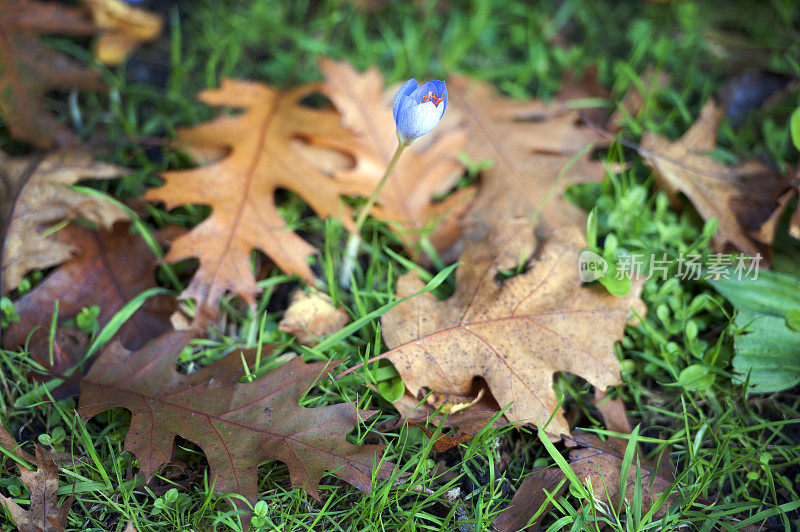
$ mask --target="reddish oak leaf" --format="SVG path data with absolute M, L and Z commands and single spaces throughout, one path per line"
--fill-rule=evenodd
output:
M 95 35 L 98 30 L 89 20 L 84 10 L 56 3 L 31 0 L 0 0 L 0 113 L 8 126 L 12 136 L 43 149 L 49 149 L 70 144 L 75 140 L 73 134 L 47 110 L 44 100 L 46 92 L 59 89 L 66 90 L 77 88 L 91 90 L 101 90 L 104 86 L 99 75 L 87 69 L 74 59 L 43 44 L 39 38 L 43 35 L 61 34 L 70 35 Z
M 380 456 L 381 446 L 371 445 L 359 446 L 348 443 L 345 436 L 358 422 L 372 415 L 374 411 L 361 411 L 348 403 L 312 408 L 299 407 L 298 401 L 312 385 L 338 363 L 305 363 L 297 357 L 250 383 L 237 382 L 243 371 L 239 353 L 234 353 L 190 375 L 181 375 L 174 369 L 179 355 L 191 337 L 187 333 L 173 332 L 160 337 L 136 352 L 127 351 L 118 342 L 106 348 L 80 383 L 81 391 L 79 413 L 85 420 L 112 407 L 124 407 L 133 413 L 125 448 L 135 454 L 148 481 L 160 465 L 169 461 L 176 435 L 198 444 L 207 456 L 216 491 L 239 493 L 253 503 L 257 498 L 257 465 L 267 460 L 279 460 L 288 466 L 292 485 L 301 486 L 318 499 L 318 484 L 325 471 L 330 472 L 365 492 L 370 491 L 374 465 Z M 391 466 L 384 464 L 377 476 L 388 475 Z M 253 360 L 254 352 L 245 355 Z
M 355 157 L 360 153 L 352 136 L 341 124 L 340 117 L 336 112 L 305 107 L 300 102 L 317 89 L 313 86 L 306 86 L 287 91 L 280 91 L 255 82 L 224 80 L 221 88 L 202 92 L 199 99 L 207 104 L 243 109 L 243 113 L 235 116 L 225 115 L 209 123 L 179 131 L 177 142 L 197 149 L 222 148 L 226 153 L 221 159 L 196 169 L 163 173 L 165 186 L 147 191 L 146 199 L 165 202 L 169 208 L 186 203 L 211 205 L 212 214 L 187 234 L 175 240 L 166 259 L 172 261 L 198 257 L 201 264 L 183 297 L 197 299 L 196 323 L 203 324 L 217 316 L 219 301 L 226 290 L 239 295 L 254 307 L 257 288 L 250 264 L 251 250 L 260 249 L 287 273 L 296 274 L 308 281 L 315 279 L 307 260 L 316 250 L 291 230 L 277 210 L 274 194 L 280 187 L 296 192 L 321 216 L 338 216 L 349 230 L 355 229 L 349 210 L 339 197 L 356 191 L 320 170 L 295 148 L 294 144 L 299 138 L 313 145 L 337 150 Z
M 10 348 L 24 344 L 30 332 L 34 331 L 30 340 L 34 343 L 42 342 L 46 344 L 55 300 L 59 301 L 59 317 L 61 321 L 73 318 L 85 307 L 97 304 L 100 308 L 98 322 L 101 328 L 126 304 L 138 294 L 156 285 L 155 273 L 157 261 L 142 238 L 131 232 L 128 224 L 115 224 L 113 231 L 97 231 L 71 224 L 50 237 L 63 244 L 75 247 L 80 250 L 74 258 L 51 273 L 36 287 L 14 304 L 20 320 L 9 327 L 3 338 L 3 345 Z M 175 309 L 171 298 L 154 298 L 122 326 L 118 335 L 125 346 L 135 350 L 154 337 L 170 329 L 169 314 Z
M 129 224 L 117 224 L 112 231 L 96 231 L 75 225 L 69 225 L 50 237 L 79 250 L 75 258 L 52 272 L 36 287 L 14 304 L 20 319 L 5 331 L 2 339 L 4 347 L 11 348 L 24 345 L 29 337 L 28 348 L 34 359 L 55 375 L 62 374 L 84 358 L 88 341 L 86 334 L 74 327 L 61 326 L 57 329 L 53 350 L 53 366 L 49 360 L 49 333 L 55 301 L 59 300 L 59 323 L 72 319 L 85 307 L 99 305 L 98 325 L 102 328 L 129 301 L 144 290 L 156 286 L 157 261 L 140 235 L 130 233 Z M 176 307 L 174 297 L 157 296 L 147 301 L 120 329 L 118 336 L 124 345 L 132 349 L 139 348 L 151 339 L 172 328 L 168 317 Z M 61 398 L 77 393 L 77 385 L 72 379 L 54 391 L 54 397 Z

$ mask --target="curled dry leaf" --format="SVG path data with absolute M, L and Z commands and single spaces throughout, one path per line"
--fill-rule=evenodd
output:
M 710 99 L 704 106 L 698 119 L 681 138 L 674 142 L 652 133 L 645 133 L 641 143 L 644 159 L 653 169 L 658 183 L 675 199 L 678 193 L 684 193 L 705 221 L 716 217 L 720 227 L 713 238 L 715 248 L 722 253 L 728 244 L 749 255 L 766 252 L 773 242 L 776 224 L 793 193 L 789 178 L 756 161 L 747 161 L 731 166 L 715 161 L 709 154 L 714 148 L 723 110 Z
M 0 212 L 10 216 L 10 221 L 0 220 L 0 230 L 4 227 L 4 222 L 8 224 L 2 248 L 2 286 L 6 291 L 17 287 L 26 272 L 32 270 L 55 266 L 69 259 L 78 250 L 73 243 L 44 237 L 40 234 L 62 220 L 73 218 L 82 218 L 108 229 L 118 220 L 129 219 L 124 210 L 105 200 L 70 190 L 68 186 L 87 179 L 105 179 L 119 177 L 125 170 L 119 167 L 96 161 L 85 151 L 62 150 L 45 156 L 36 155 L 25 157 L 13 158 L 0 151 L 0 175 L 7 189 L 17 194 L 6 196 L 0 201 Z
M 23 345 L 31 333 L 29 348 L 35 359 L 55 373 L 60 373 L 76 364 L 85 353 L 85 349 L 69 349 L 67 341 L 58 334 L 55 349 L 55 364 L 51 369 L 47 360 L 49 332 L 55 300 L 59 300 L 59 322 L 76 317 L 83 307 L 100 306 L 98 323 L 101 328 L 129 301 L 144 290 L 156 286 L 156 259 L 142 238 L 131 232 L 128 224 L 116 224 L 112 231 L 96 231 L 71 224 L 50 237 L 56 242 L 79 250 L 74 258 L 51 273 L 36 287 L 14 304 L 20 320 L 10 326 L 3 336 L 3 346 L 10 348 Z M 117 335 L 127 348 L 137 349 L 156 336 L 170 329 L 169 315 L 175 308 L 174 298 L 159 296 L 151 299 L 124 324 Z M 68 394 L 74 391 L 76 385 L 68 383 L 58 394 Z
M 90 11 L 94 22 L 98 27 L 106 30 L 99 38 L 95 44 L 95 56 L 99 62 L 108 65 L 116 65 L 124 61 L 128 54 L 142 43 L 150 41 L 158 37 L 161 32 L 163 22 L 160 16 L 129 4 L 121 0 L 82 0 Z
M 477 434 L 490 423 L 501 409 L 490 393 L 479 394 L 481 390 L 486 388 L 485 382 L 476 382 L 471 391 L 464 399 L 471 406 L 442 416 L 443 404 L 433 401 L 427 401 L 425 396 L 419 397 L 424 394 L 429 398 L 434 394 L 428 395 L 430 390 L 423 388 L 415 395 L 408 390 L 393 404 L 401 414 L 402 422 L 419 426 L 429 437 L 433 437 L 434 432 L 429 426 L 436 425 L 440 430 L 434 445 L 436 452 L 443 452 L 458 444 L 469 440 Z M 501 426 L 507 424 L 509 420 L 501 414 L 494 422 L 494 426 Z
M 67 521 L 67 516 L 71 507 L 72 495 L 58 507 L 58 468 L 52 459 L 41 447 L 36 445 L 36 463 L 38 467 L 36 471 L 32 471 L 18 464 L 21 481 L 30 489 L 30 507 L 26 510 L 10 498 L 0 494 L 0 503 L 6 507 L 20 532 L 64 532 Z
M 179 355 L 192 337 L 186 333 L 172 332 L 158 338 L 136 352 L 127 351 L 117 342 L 106 348 L 80 383 L 81 394 L 78 412 L 84 420 L 113 407 L 123 407 L 131 411 L 133 417 L 124 448 L 136 456 L 146 479 L 151 479 L 160 465 L 170 460 L 175 435 L 196 443 L 206 455 L 217 492 L 240 494 L 252 503 L 256 502 L 258 465 L 267 460 L 278 460 L 287 465 L 292 485 L 304 487 L 313 497 L 318 498 L 318 484 L 327 470 L 366 493 L 370 491 L 374 468 L 383 447 L 375 445 L 356 446 L 344 438 L 354 426 L 374 413 L 357 409 L 349 403 L 310 408 L 299 407 L 298 402 L 310 387 L 338 363 L 305 363 L 297 357 L 252 382 L 240 383 L 238 379 L 243 373 L 241 356 L 235 352 L 191 375 L 180 375 L 175 368 Z M 382 479 L 390 473 L 392 465 L 384 462 L 376 475 Z M 255 357 L 254 350 L 243 354 L 251 365 Z
M 241 296 L 249 305 L 254 306 L 257 287 L 250 265 L 251 250 L 260 249 L 286 273 L 298 275 L 307 281 L 315 279 L 307 260 L 316 250 L 291 230 L 277 210 L 274 195 L 277 189 L 288 189 L 298 194 L 322 217 L 337 216 L 350 231 L 354 229 L 350 210 L 340 199 L 340 195 L 355 193 L 354 187 L 344 184 L 316 167 L 291 146 L 298 139 L 357 158 L 361 153 L 352 136 L 342 125 L 338 113 L 304 106 L 301 101 L 317 90 L 315 86 L 305 86 L 287 91 L 280 91 L 258 83 L 226 79 L 220 89 L 202 91 L 200 100 L 210 105 L 231 107 L 244 110 L 240 115 L 226 115 L 208 123 L 179 131 L 177 143 L 198 148 L 223 148 L 227 153 L 220 159 L 196 169 L 164 172 L 165 186 L 147 191 L 145 198 L 152 201 L 164 201 L 169 209 L 186 203 L 210 205 L 212 214 L 188 233 L 174 241 L 166 260 L 171 262 L 197 256 L 200 265 L 191 283 L 181 297 L 197 299 L 196 325 L 203 325 L 218 315 L 218 303 L 226 290 Z
M 339 330 L 347 324 L 349 320 L 348 314 L 342 310 L 334 306 L 329 296 L 316 291 L 308 293 L 302 290 L 297 290 L 292 296 L 291 302 L 279 324 L 279 330 L 294 335 L 299 343 L 309 346 L 316 345 L 323 336 L 330 334 Z
M 470 187 L 459 190 L 438 203 L 433 198 L 449 193 L 465 170 L 457 155 L 467 146 L 467 131 L 451 122 L 449 127 L 440 127 L 405 151 L 382 189 L 372 213 L 376 218 L 387 221 L 409 251 L 414 252 L 414 246 L 422 234 L 430 230 L 428 238 L 436 249 L 441 252 L 454 244 L 460 234 L 459 222 L 469 206 L 474 190 Z M 347 63 L 321 59 L 320 69 L 326 77 L 322 89 L 341 113 L 343 124 L 354 132 L 365 153 L 357 160 L 354 167 L 340 170 L 339 174 L 346 182 L 363 183 L 360 188 L 372 189 L 377 185 L 391 160 L 398 143 L 392 108 L 393 91 L 384 91 L 384 79 L 375 67 L 361 74 Z
M 601 286 L 583 287 L 577 269 L 579 251 L 586 245 L 578 228 L 564 228 L 553 235 L 526 272 L 499 283 L 494 280 L 499 271 L 498 258 L 487 257 L 485 242 L 466 239 L 463 265 L 456 270 L 456 292 L 448 300 L 440 301 L 430 294 L 419 295 L 389 311 L 382 319 L 383 336 L 390 349 L 388 355 L 412 396 L 418 397 L 423 388 L 446 394 L 469 396 L 476 378 L 484 379 L 498 404 L 507 407 L 505 415 L 511 422 L 544 424 L 556 412 L 547 430 L 554 435 L 569 434 L 569 426 L 558 408 L 558 399 L 553 389 L 554 372 L 565 371 L 582 376 L 600 390 L 620 382 L 618 363 L 612 345 L 621 338 L 631 306 L 639 306 L 639 283 L 635 283 L 630 293 L 622 298 L 611 296 Z M 414 271 L 399 278 L 397 289 L 398 298 L 411 295 L 424 286 Z
M 72 58 L 45 45 L 41 40 L 41 35 L 95 35 L 98 30 L 89 20 L 83 9 L 66 6 L 60 3 L 31 0 L 0 0 L 0 36 L 3 44 L 0 48 L 0 114 L 8 126 L 12 137 L 29 143 L 41 149 L 49 149 L 65 146 L 74 142 L 74 134 L 49 111 L 44 101 L 46 93 L 55 90 L 69 90 L 75 88 L 87 90 L 102 90 L 104 85 L 99 75 Z

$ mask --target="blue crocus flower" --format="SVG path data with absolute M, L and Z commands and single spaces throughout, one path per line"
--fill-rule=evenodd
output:
M 446 85 L 444 81 L 432 80 L 417 86 L 417 80 L 412 78 L 401 86 L 393 100 L 393 113 L 400 143 L 405 146 L 410 145 L 422 136 L 434 129 L 441 119 L 445 111 L 448 100 Z

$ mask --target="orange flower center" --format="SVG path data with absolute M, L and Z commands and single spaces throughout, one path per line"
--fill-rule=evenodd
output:
M 443 99 L 443 95 L 438 97 L 434 95 L 432 91 L 429 91 L 427 95 L 424 97 L 420 103 L 424 103 L 428 101 L 432 101 L 435 105 L 439 105 Z

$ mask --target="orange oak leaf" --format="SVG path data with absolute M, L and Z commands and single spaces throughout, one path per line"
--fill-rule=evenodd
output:
M 6 507 L 20 532 L 64 532 L 72 500 L 72 495 L 59 506 L 58 501 L 58 468 L 52 458 L 37 444 L 35 450 L 38 468 L 34 472 L 18 464 L 21 480 L 30 489 L 30 507 L 26 510 L 10 498 L 0 494 L 0 504 Z M 4 428 L 0 427 L 0 431 L 5 432 Z M 22 458 L 31 458 L 23 455 Z
M 78 249 L 72 242 L 42 237 L 41 233 L 64 219 L 81 218 L 110 229 L 117 220 L 127 220 L 128 216 L 123 209 L 103 199 L 72 191 L 69 186 L 81 180 L 115 178 L 124 172 L 123 168 L 94 160 L 88 152 L 77 150 L 62 150 L 44 156 L 38 155 L 13 158 L 0 151 L 0 178 L 9 194 L 0 201 L 0 214 L 9 218 L 0 220 L 0 231 L 7 225 L 0 256 L 2 269 L 2 288 L 10 290 L 18 286 L 26 272 L 35 269 L 42 269 L 60 264 L 69 259 Z
M 599 286 L 583 286 L 578 275 L 578 254 L 586 244 L 579 229 L 569 226 L 554 233 L 526 272 L 499 283 L 495 280 L 502 255 L 487 261 L 486 242 L 466 239 L 461 257 L 465 263 L 456 270 L 456 291 L 448 300 L 441 301 L 429 294 L 419 295 L 399 305 L 382 317 L 382 328 L 385 341 L 390 348 L 387 357 L 395 366 L 411 395 L 418 397 L 424 388 L 448 395 L 469 396 L 476 378 L 484 379 L 498 404 L 507 407 L 505 415 L 510 422 L 544 424 L 554 415 L 547 429 L 553 437 L 570 432 L 567 421 L 558 410 L 558 399 L 553 389 L 553 373 L 563 371 L 579 375 L 601 390 L 620 383 L 619 367 L 613 348 L 613 343 L 621 339 L 631 306 L 641 306 L 638 294 L 642 284 L 636 282 L 627 297 L 616 298 Z M 424 286 L 414 271 L 398 279 L 397 297 L 409 296 Z M 484 255 L 474 263 L 469 258 Z
M 642 156 L 653 169 L 657 182 L 676 200 L 679 193 L 684 193 L 705 221 L 715 217 L 720 225 L 713 238 L 715 248 L 722 253 L 728 244 L 749 255 L 768 251 L 774 238 L 775 228 L 791 194 L 791 179 L 757 161 L 747 161 L 731 166 L 715 161 L 709 154 L 715 147 L 718 129 L 724 111 L 710 99 L 704 106 L 698 119 L 682 137 L 674 142 L 652 133 L 646 133 L 641 140 Z
M 115 65 L 119 64 L 137 47 L 142 43 L 155 39 L 161 32 L 163 21 L 161 17 L 156 14 L 131 5 L 121 0 L 82 0 L 90 11 L 94 22 L 98 27 L 106 30 L 99 38 L 95 44 L 95 56 L 99 62 L 108 65 Z
M 352 445 L 344 437 L 360 421 L 369 417 L 375 412 L 359 410 L 349 403 L 310 408 L 299 407 L 298 401 L 314 383 L 338 363 L 305 363 L 297 357 L 248 384 L 237 381 L 243 373 L 241 356 L 236 352 L 192 374 L 182 376 L 174 369 L 180 353 L 192 337 L 186 332 L 170 332 L 135 352 L 127 351 L 117 342 L 106 348 L 80 383 L 81 394 L 78 412 L 85 419 L 117 406 L 130 410 L 133 416 L 124 448 L 136 456 L 146 479 L 151 479 L 159 466 L 170 460 L 175 435 L 196 443 L 206 455 L 217 492 L 238 493 L 254 504 L 257 493 L 257 467 L 266 460 L 279 460 L 288 466 L 292 485 L 302 487 L 318 499 L 318 485 L 325 472 L 330 472 L 361 490 L 370 492 L 374 466 L 380 456 L 382 445 Z M 377 477 L 388 475 L 392 466 L 384 462 Z M 253 350 L 244 354 L 251 365 L 256 355 Z
M 352 136 L 342 125 L 338 112 L 305 107 L 300 102 L 317 89 L 313 84 L 282 92 L 257 82 L 223 80 L 221 89 L 203 91 L 198 99 L 208 104 L 243 109 L 243 114 L 222 116 L 211 122 L 179 131 L 177 142 L 195 148 L 224 148 L 228 153 L 218 160 L 196 169 L 164 172 L 165 186 L 147 191 L 144 199 L 165 202 L 168 208 L 188 203 L 211 205 L 212 214 L 188 233 L 174 241 L 166 260 L 175 261 L 196 256 L 201 263 L 191 283 L 181 297 L 197 299 L 196 323 L 203 324 L 217 316 L 219 301 L 226 290 L 241 296 L 249 305 L 254 306 L 257 288 L 250 264 L 251 250 L 260 249 L 284 271 L 310 281 L 315 278 L 307 261 L 315 249 L 290 229 L 277 210 L 274 195 L 277 189 L 288 189 L 298 194 L 322 217 L 337 216 L 348 230 L 355 229 L 349 209 L 339 197 L 355 190 L 317 168 L 293 146 L 297 139 L 356 157 L 359 153 Z
M 30 143 L 41 149 L 49 149 L 73 143 L 74 137 L 70 130 L 48 111 L 44 101 L 45 94 L 50 91 L 76 88 L 88 90 L 102 90 L 104 85 L 99 75 L 72 58 L 45 45 L 40 39 L 42 35 L 64 34 L 69 35 L 95 35 L 98 30 L 89 20 L 84 10 L 56 3 L 31 0 L 0 0 L 0 113 L 14 138 Z
M 430 231 L 428 238 L 438 251 L 443 251 L 456 242 L 460 231 L 459 222 L 469 206 L 474 190 L 470 187 L 458 190 L 440 202 L 434 201 L 435 197 L 449 193 L 460 177 L 464 168 L 457 155 L 466 148 L 467 131 L 451 122 L 449 127 L 440 127 L 404 151 L 381 192 L 372 213 L 376 218 L 391 222 L 388 226 L 394 230 L 409 251 L 414 252 L 414 245 L 425 232 Z M 339 175 L 348 182 L 362 182 L 367 189 L 375 187 L 389 164 L 398 144 L 395 122 L 392 113 L 393 90 L 384 90 L 384 80 L 376 67 L 359 74 L 349 63 L 322 59 L 319 66 L 325 77 L 322 89 L 341 113 L 344 125 L 353 131 L 366 153 L 356 160 L 354 167 L 340 170 Z

